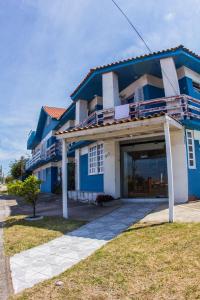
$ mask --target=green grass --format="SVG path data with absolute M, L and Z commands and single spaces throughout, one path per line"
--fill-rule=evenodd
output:
M 67 220 L 61 217 L 45 217 L 41 220 L 37 221 L 26 221 L 24 218 L 27 216 L 14 216 L 7 218 L 5 223 L 4 230 L 4 243 L 5 253 L 7 256 L 11 256 L 24 250 L 26 250 L 39 245 L 47 242 L 79 227 L 84 224 L 84 222 L 72 220 Z
M 112 299 L 132 299 L 145 300 L 176 299 L 180 300 L 185 299 L 200 299 L 200 224 L 191 223 L 189 224 L 159 224 L 155 225 L 139 223 L 129 229 L 114 240 L 106 245 L 86 259 L 57 277 L 39 284 L 12 298 L 23 300 L 28 299 L 41 300 L 57 299 L 55 300 L 68 299 L 90 299 L 95 300 Z M 59 287 L 54 285 L 58 279 L 63 281 L 63 285 Z

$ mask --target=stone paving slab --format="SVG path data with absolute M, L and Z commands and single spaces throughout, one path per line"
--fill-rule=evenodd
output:
M 98 249 L 114 238 L 132 224 L 138 221 L 155 208 L 159 203 L 146 203 L 141 205 L 141 203 L 125 203 L 123 206 L 102 217 L 99 218 L 63 236 L 41 245 L 15 255 L 10 258 L 10 262 L 14 291 L 17 293 L 38 283 L 57 275 L 70 268 L 93 253 Z

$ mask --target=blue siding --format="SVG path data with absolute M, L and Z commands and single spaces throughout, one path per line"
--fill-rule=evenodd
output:
M 44 181 L 42 181 L 41 188 L 41 192 L 48 193 L 50 193 L 54 191 L 55 184 L 57 183 L 57 167 L 51 167 L 40 171 L 40 176 L 39 176 L 41 179 L 41 172 L 45 172 L 46 174 L 46 180 Z
M 53 130 L 58 123 L 58 121 L 54 119 L 51 119 L 49 124 L 44 127 L 41 140 L 52 130 Z
M 103 192 L 103 174 L 95 175 L 88 175 L 88 154 L 87 154 L 80 156 L 80 190 L 82 191 L 99 192 Z
M 200 145 L 198 140 L 194 140 L 195 150 L 196 165 L 196 169 L 189 169 L 188 167 L 188 192 L 189 196 L 194 196 L 200 199 Z
M 146 85 L 143 87 L 144 99 L 147 100 L 157 98 L 165 97 L 164 96 L 164 89 L 160 88 L 150 85 Z
M 186 94 L 197 99 L 200 99 L 200 93 L 194 89 L 192 79 L 187 77 L 183 77 L 183 78 L 179 80 L 179 82 L 180 90 L 181 94 Z

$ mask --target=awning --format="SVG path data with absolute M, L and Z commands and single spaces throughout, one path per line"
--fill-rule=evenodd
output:
M 58 132 L 56 134 L 57 139 L 65 139 L 69 142 L 76 142 L 84 140 L 96 141 L 97 140 L 105 140 L 113 138 L 113 139 L 117 138 L 118 139 L 126 137 L 131 138 L 129 137 L 135 138 L 142 135 L 155 134 L 155 135 L 164 133 L 164 124 L 168 121 L 171 130 L 178 130 L 183 128 L 180 122 L 171 117 L 167 115 L 161 115 L 157 116 L 151 116 L 145 117 L 138 119 L 137 118 L 133 119 L 127 119 L 115 121 L 98 125 L 98 124 L 82 127 L 76 127 L 72 129 L 64 131 Z

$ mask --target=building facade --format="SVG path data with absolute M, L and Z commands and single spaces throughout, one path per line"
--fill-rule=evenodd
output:
M 125 60 L 92 69 L 78 86 L 71 96 L 73 102 L 70 108 L 74 113 L 71 119 L 74 123 L 69 126 L 69 118 L 60 123 L 61 117 L 54 129 L 54 136 L 57 142 L 62 142 L 62 158 L 63 198 L 65 202 L 69 194 L 69 183 L 70 178 L 67 168 L 72 160 L 75 167 L 75 191 L 82 192 L 81 197 L 92 197 L 91 193 L 104 193 L 109 194 L 116 198 L 165 198 L 169 197 L 176 202 L 184 202 L 191 198 L 200 198 L 200 192 L 199 182 L 200 176 L 200 57 L 182 46 L 151 54 Z M 75 193 L 70 192 L 70 197 L 78 197 Z

